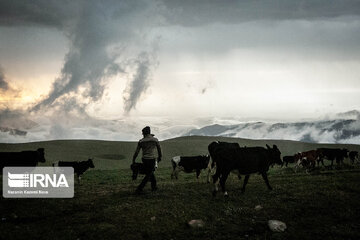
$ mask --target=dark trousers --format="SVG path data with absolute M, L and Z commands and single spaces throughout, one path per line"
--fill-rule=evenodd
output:
M 145 186 L 148 181 L 152 182 L 151 183 L 151 187 L 154 191 L 156 188 L 156 179 L 154 174 L 155 168 L 155 159 L 142 159 L 143 165 L 144 163 L 145 173 L 146 171 L 145 176 L 140 184 L 137 189 L 140 190 L 142 190 Z

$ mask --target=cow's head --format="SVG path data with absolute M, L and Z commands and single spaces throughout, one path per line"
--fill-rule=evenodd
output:
M 300 160 L 301 160 L 302 156 L 303 155 L 299 152 L 295 154 L 294 157 L 294 161 L 297 162 Z
M 266 144 L 267 148 L 270 153 L 270 164 L 277 164 L 281 165 L 283 163 L 281 159 L 281 153 L 277 146 L 275 145 L 274 144 L 272 149 L 269 145 Z
M 88 159 L 87 163 L 88 161 L 88 166 L 91 168 L 95 168 L 94 163 L 93 165 L 93 160 L 92 159 Z
M 44 155 L 44 148 L 38 148 L 37 150 L 38 156 L 38 160 L 39 162 L 43 162 L 44 163 L 46 161 Z

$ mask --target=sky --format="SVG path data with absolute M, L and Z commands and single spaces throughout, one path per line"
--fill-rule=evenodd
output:
M 193 119 L 206 118 L 238 118 L 294 120 L 319 117 L 328 114 L 360 109 L 360 1 L 350 0 L 335 1 L 321 0 L 279 0 L 273 1 L 261 0 L 227 1 L 205 0 L 192 1 L 138 0 L 105 1 L 85 0 L 60 1 L 52 0 L 0 0 L 0 117 L 10 112 L 27 116 L 31 119 L 49 118 L 52 123 L 63 124 L 59 119 L 73 119 L 86 123 L 90 120 L 116 120 L 129 121 L 145 119 L 142 123 L 154 118 L 176 119 L 176 123 L 193 124 Z

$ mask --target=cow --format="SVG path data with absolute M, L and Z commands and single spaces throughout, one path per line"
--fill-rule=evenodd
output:
M 326 159 L 331 161 L 331 167 L 333 167 L 333 162 L 335 159 L 337 164 L 343 163 L 344 157 L 345 159 L 348 155 L 349 150 L 345 149 L 333 148 L 319 148 L 317 149 L 319 156 L 319 161 L 323 162 L 323 159 L 326 158 Z
M 54 168 L 55 166 L 62 167 L 73 167 L 74 169 L 74 174 L 76 174 L 78 183 L 80 183 L 81 177 L 84 173 L 84 172 L 90 168 L 95 168 L 95 167 L 91 158 L 86 161 L 82 161 L 80 162 L 76 161 L 70 162 L 60 161 L 56 164 L 57 163 L 52 164 Z
M 285 165 L 287 168 L 288 164 L 289 163 L 293 163 L 297 162 L 295 160 L 295 156 L 285 156 L 283 157 L 283 161 L 281 165 L 282 168 L 285 162 Z
M 45 155 L 44 150 L 44 148 L 39 148 L 35 151 L 31 151 L 11 152 L 0 152 L 0 161 L 1 173 L 2 175 L 2 170 L 4 167 L 11 166 L 37 166 L 38 162 L 44 163 L 46 161 L 44 155 Z
M 354 164 L 356 159 L 359 159 L 358 152 L 356 151 L 350 151 L 348 155 L 349 158 L 352 164 Z
M 184 171 L 186 173 L 196 172 L 196 178 L 198 179 L 202 169 L 208 169 L 207 181 L 210 182 L 210 174 L 211 170 L 210 157 L 209 155 L 200 155 L 198 156 L 176 156 L 171 159 L 171 163 L 173 168 L 173 171 L 171 175 L 171 179 L 175 178 L 178 179 L 178 174 L 180 171 Z
M 267 172 L 271 164 L 282 164 L 281 157 L 280 159 L 281 153 L 277 146 L 273 144 L 273 148 L 266 145 L 267 148 L 259 147 L 245 147 L 241 148 L 237 143 L 213 142 L 207 146 L 211 157 L 216 166 L 216 172 L 213 176 L 213 181 L 215 188 L 212 195 L 215 196 L 218 190 L 217 182 L 220 177 L 220 185 L 224 196 L 229 196 L 225 188 L 225 183 L 229 174 L 233 170 L 237 170 L 239 174 L 245 175 L 244 183 L 242 188 L 242 192 L 245 192 L 245 188 L 251 173 L 257 173 L 261 174 L 269 190 L 272 190 L 267 177 Z
M 309 150 L 311 151 L 301 152 L 300 152 L 294 155 L 294 161 L 296 161 L 298 166 L 302 165 L 304 168 L 311 169 L 315 168 L 316 163 L 317 161 L 319 167 L 320 161 L 321 161 L 323 165 L 324 165 L 319 156 L 319 151 L 317 150 Z

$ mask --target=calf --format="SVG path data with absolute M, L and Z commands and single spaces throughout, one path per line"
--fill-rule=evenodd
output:
M 275 144 L 272 148 L 267 145 L 267 149 L 260 147 L 250 147 L 240 148 L 238 144 L 234 143 L 216 142 L 212 142 L 208 147 L 208 149 L 212 159 L 216 165 L 216 172 L 213 178 L 213 183 L 216 185 L 212 195 L 215 196 L 218 190 L 217 185 L 217 181 L 220 177 L 220 185 L 225 196 L 228 195 L 225 187 L 225 183 L 229 174 L 233 170 L 238 170 L 239 174 L 245 175 L 244 183 L 242 188 L 242 192 L 246 191 L 244 190 L 251 173 L 260 173 L 262 176 L 269 190 L 273 189 L 272 188 L 269 183 L 267 176 L 267 172 L 271 164 L 281 164 L 282 162 L 280 157 L 281 153 Z
M 282 168 L 285 162 L 285 165 L 287 168 L 288 164 L 289 163 L 293 163 L 297 162 L 295 160 L 295 156 L 285 156 L 283 157 L 283 161 L 281 165 Z
M 0 152 L 0 159 L 1 175 L 2 173 L 2 168 L 9 166 L 35 166 L 40 162 L 44 163 L 46 161 L 44 155 L 44 148 L 39 148 L 35 151 L 31 151 L 11 152 Z
M 88 159 L 87 161 L 83 161 L 79 162 L 76 161 L 72 162 L 59 161 L 57 164 L 53 164 L 53 166 L 64 167 L 73 167 L 74 169 L 74 174 L 76 174 L 78 181 L 78 183 L 80 183 L 81 177 L 84 172 L 90 168 L 95 168 L 92 159 Z
M 132 180 L 136 180 L 139 173 L 140 174 L 146 174 L 145 168 L 143 163 L 133 163 L 133 165 L 132 163 L 130 167 L 131 169 L 133 174 L 132 175 Z
M 352 164 L 354 164 L 356 159 L 358 159 L 358 152 L 356 151 L 350 151 L 348 155 L 350 160 Z
M 316 163 L 317 162 L 319 166 L 319 162 L 321 161 L 323 165 L 323 163 L 320 158 L 319 155 L 319 151 L 317 150 L 309 150 L 311 151 L 301 152 L 294 155 L 294 161 L 296 161 L 298 166 L 302 165 L 305 168 L 312 169 L 315 167 Z
M 146 174 L 146 170 L 143 163 L 134 163 L 130 165 L 130 167 L 132 171 L 133 175 L 132 173 L 132 179 L 135 180 L 137 179 L 138 174 Z M 158 167 L 158 161 L 155 161 L 155 169 L 159 168 Z
M 174 177 L 178 180 L 178 174 L 181 170 L 187 173 L 196 172 L 196 177 L 199 178 L 200 173 L 202 169 L 208 169 L 208 182 L 210 181 L 209 179 L 211 168 L 210 160 L 210 156 L 208 155 L 205 155 L 201 156 L 176 156 L 171 159 L 171 163 L 173 167 L 173 171 L 171 175 L 172 180 Z

